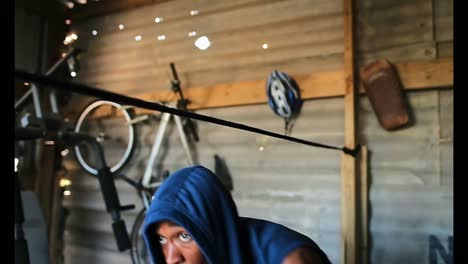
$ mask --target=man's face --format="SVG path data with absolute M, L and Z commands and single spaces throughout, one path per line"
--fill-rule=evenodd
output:
M 167 264 L 178 264 L 182 263 L 189 264 L 206 264 L 204 257 L 197 244 L 185 229 L 171 222 L 167 221 L 162 221 L 156 228 L 156 233 L 159 238 L 159 242 Z

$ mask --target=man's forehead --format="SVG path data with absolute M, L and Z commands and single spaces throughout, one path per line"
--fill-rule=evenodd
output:
M 172 222 L 167 220 L 162 221 L 158 222 L 155 226 L 155 228 L 157 231 L 161 229 L 161 227 L 166 228 L 164 227 L 177 228 L 184 229 L 184 228 L 175 223 Z

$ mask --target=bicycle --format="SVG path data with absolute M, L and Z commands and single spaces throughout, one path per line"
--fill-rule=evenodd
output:
M 137 145 L 136 124 L 149 119 L 155 115 L 144 115 L 136 116 L 133 108 L 110 101 L 104 100 L 97 100 L 88 104 L 79 114 L 74 128 L 74 132 L 94 135 L 97 141 L 101 143 L 104 147 L 105 156 L 111 159 L 109 165 L 110 171 L 114 178 L 123 180 L 135 188 L 141 199 L 143 205 L 133 224 L 130 236 L 132 246 L 131 253 L 132 263 L 141 263 L 145 258 L 148 262 L 145 247 L 141 247 L 141 230 L 145 215 L 150 205 L 152 196 L 168 175 L 168 170 L 162 175 L 153 176 L 154 165 L 161 153 L 163 142 L 167 141 L 169 124 L 173 119 L 186 157 L 187 165 L 194 165 L 198 163 L 193 155 L 187 135 L 191 135 L 191 142 L 200 140 L 192 119 L 185 119 L 169 113 L 162 113 L 158 116 L 160 121 L 159 126 L 155 133 L 150 155 L 146 163 L 144 174 L 137 182 L 121 173 L 123 169 L 132 158 Z M 84 146 L 77 145 L 72 149 L 80 166 L 91 175 L 96 175 L 98 171 L 92 162 L 93 158 Z M 180 88 L 180 84 L 174 64 L 170 64 L 173 76 L 172 90 L 180 96 L 176 106 L 164 102 L 165 106 L 181 108 L 187 111 L 187 103 Z M 113 129 L 107 133 L 102 131 L 110 124 L 102 124 L 107 121 L 122 124 L 125 129 Z M 122 144 L 120 152 L 116 155 L 114 145 Z M 125 136 L 121 136 L 121 131 L 125 131 Z
M 29 259 L 27 245 L 21 225 L 24 221 L 22 203 L 19 192 L 18 164 L 22 154 L 31 154 L 31 149 L 21 148 L 19 143 L 26 142 L 30 142 L 35 143 L 36 139 L 43 138 L 45 142 L 51 142 L 51 144 L 58 145 L 55 149 L 54 155 L 56 155 L 60 161 L 55 163 L 60 167 L 61 163 L 61 157 L 60 152 L 65 146 L 69 146 L 73 147 L 83 143 L 91 147 L 96 160 L 97 177 L 100 185 L 107 211 L 112 215 L 112 228 L 119 250 L 122 251 L 130 248 L 131 244 L 129 236 L 124 222 L 121 218 L 120 212 L 134 208 L 133 205 L 121 206 L 114 181 L 107 164 L 101 144 L 94 138 L 82 133 L 70 131 L 70 124 L 63 118 L 59 112 L 59 105 L 54 88 L 49 93 L 50 112 L 44 111 L 40 93 L 38 87 L 32 82 L 29 89 L 15 101 L 15 178 L 17 182 L 15 182 L 15 243 L 18 249 L 15 253 L 22 263 L 29 263 Z M 58 71 L 65 62 L 70 63 L 70 59 L 82 50 L 74 48 L 47 71 L 46 76 L 52 75 Z M 29 108 L 33 108 L 34 114 Z M 61 168 L 54 168 L 56 170 Z

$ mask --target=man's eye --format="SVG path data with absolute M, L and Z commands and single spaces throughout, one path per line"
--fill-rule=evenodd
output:
M 179 233 L 179 238 L 182 242 L 187 243 L 192 241 L 192 239 L 190 235 L 186 233 L 181 233 L 180 235 Z
M 159 243 L 162 244 L 166 244 L 167 242 L 167 238 L 160 236 L 159 237 Z

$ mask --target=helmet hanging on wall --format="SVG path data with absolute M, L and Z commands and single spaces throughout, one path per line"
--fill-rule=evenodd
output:
M 295 81 L 289 76 L 285 73 L 275 70 L 274 69 L 269 76 L 267 81 L 266 88 L 269 106 L 276 114 L 285 119 L 285 125 L 286 135 L 292 127 L 289 126 L 292 120 L 297 117 L 300 111 L 302 104 L 300 94 L 300 90 Z

